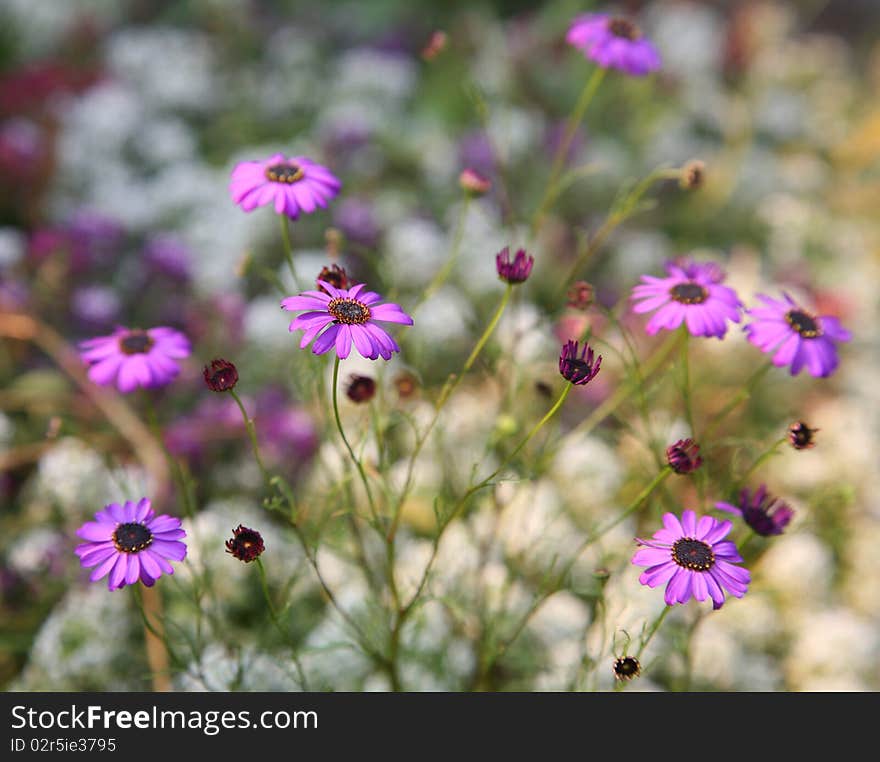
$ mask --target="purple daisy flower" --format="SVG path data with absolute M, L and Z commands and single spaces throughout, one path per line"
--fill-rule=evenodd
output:
M 638 27 L 629 20 L 604 14 L 585 14 L 575 18 L 566 36 L 566 41 L 583 52 L 585 56 L 603 68 L 614 68 L 632 76 L 642 76 L 660 68 L 661 62 L 660 56 L 654 45 L 644 37 Z
M 652 336 L 662 328 L 674 331 L 684 321 L 691 335 L 723 338 L 727 330 L 727 320 L 739 322 L 742 305 L 734 290 L 721 284 L 725 276 L 724 271 L 715 263 L 696 263 L 689 260 L 668 261 L 664 267 L 669 277 L 659 278 L 646 275 L 641 276 L 643 283 L 634 287 L 632 291 L 632 299 L 638 302 L 632 308 L 635 314 L 658 310 L 646 325 L 646 332 Z
M 122 506 L 113 502 L 95 514 L 96 521 L 84 523 L 75 533 L 88 542 L 75 548 L 83 568 L 97 567 L 90 573 L 90 581 L 95 582 L 109 574 L 108 587 L 111 591 L 141 581 L 150 588 L 162 574 L 174 574 L 170 561 L 183 561 L 187 552 L 186 544 L 180 540 L 186 536 L 179 519 L 168 515 L 155 516 L 149 498 L 143 498 L 136 503 L 127 500 Z
M 694 510 L 685 510 L 680 521 L 673 513 L 666 513 L 663 517 L 664 528 L 656 532 L 651 540 L 636 539 L 641 546 L 632 559 L 632 564 L 647 567 L 639 578 L 640 583 L 653 588 L 666 583 L 664 600 L 668 604 L 685 603 L 692 597 L 702 602 L 711 596 L 714 610 L 720 608 L 725 600 L 725 591 L 738 598 L 745 594 L 751 579 L 749 570 L 735 565 L 743 561 L 732 541 L 722 541 L 732 528 L 732 522 L 717 520 L 709 516 L 701 517 L 698 523 Z
M 506 246 L 496 254 L 496 269 L 500 279 L 512 284 L 518 284 L 526 281 L 531 273 L 534 263 L 534 257 L 527 254 L 525 250 L 521 248 L 516 251 L 513 260 L 510 256 L 510 247 Z
M 277 214 L 285 214 L 292 219 L 297 219 L 300 212 L 311 213 L 318 207 L 326 208 L 328 201 L 337 195 L 342 183 L 325 167 L 303 156 L 288 159 L 282 154 L 275 154 L 266 160 L 241 162 L 232 171 L 230 189 L 233 201 L 248 213 L 257 207 L 272 203 Z
M 319 280 L 318 285 L 323 291 L 306 291 L 299 295 L 285 298 L 281 303 L 282 308 L 289 311 L 308 310 L 290 323 L 289 330 L 303 329 L 303 336 L 299 347 L 304 348 L 314 339 L 313 354 L 323 354 L 334 347 L 339 358 L 344 359 L 349 356 L 353 344 L 364 358 L 389 360 L 394 352 L 399 352 L 400 348 L 394 340 L 376 321 L 413 325 L 413 320 L 397 304 L 391 303 L 380 304 L 382 297 L 374 292 L 364 291 L 366 284 L 357 284 L 348 289 L 336 288 L 327 281 Z
M 777 350 L 771 361 L 778 368 L 790 364 L 790 374 L 796 376 L 805 365 L 813 377 L 826 377 L 832 374 L 839 364 L 835 341 L 850 341 L 853 335 L 842 326 L 837 318 L 828 315 L 816 316 L 806 311 L 785 293 L 783 302 L 760 294 L 757 298 L 764 302 L 764 306 L 746 310 L 755 319 L 744 328 L 749 341 L 764 352 Z
M 782 534 L 785 527 L 790 523 L 795 511 L 783 501 L 769 495 L 765 485 L 761 484 L 752 496 L 747 488 L 741 489 L 739 502 L 736 506 L 726 502 L 715 502 L 715 508 L 741 516 L 749 527 L 758 534 L 762 536 L 770 536 Z
M 84 341 L 80 344 L 81 358 L 91 366 L 88 372 L 89 377 L 95 384 L 108 385 L 115 382 L 120 392 L 128 393 L 138 388 L 157 388 L 167 385 L 179 374 L 180 369 L 176 361 L 188 357 L 191 351 L 190 343 L 185 335 L 169 327 L 158 327 L 145 330 L 117 327 L 113 334 Z
M 574 385 L 585 385 L 597 375 L 601 366 L 602 356 L 596 357 L 593 349 L 586 342 L 578 355 L 579 341 L 568 340 L 562 349 L 559 360 L 559 368 L 560 374 Z

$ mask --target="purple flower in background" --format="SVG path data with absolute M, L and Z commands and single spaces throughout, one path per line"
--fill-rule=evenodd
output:
M 102 329 L 111 327 L 118 317 L 121 306 L 120 300 L 115 291 L 108 287 L 97 285 L 92 285 L 79 288 L 73 292 L 71 299 L 71 313 L 86 326 L 93 329 Z
M 127 500 L 123 505 L 112 503 L 94 515 L 97 521 L 84 523 L 75 533 L 87 542 L 74 549 L 84 568 L 97 567 L 90 573 L 90 581 L 95 582 L 109 574 L 108 587 L 111 591 L 141 581 L 150 588 L 162 574 L 174 574 L 170 561 L 183 561 L 187 552 L 186 544 L 181 541 L 186 535 L 179 519 L 166 515 L 155 516 L 149 499 L 143 498 L 136 503 Z
M 234 202 L 248 213 L 257 207 L 272 203 L 277 214 L 285 214 L 292 219 L 297 219 L 301 211 L 310 214 L 318 207 L 326 208 L 328 201 L 337 195 L 342 183 L 326 168 L 303 156 L 288 159 L 282 154 L 275 154 L 266 160 L 240 162 L 232 171 L 230 190 Z
M 742 304 L 733 289 L 720 284 L 726 275 L 716 263 L 697 263 L 685 260 L 667 262 L 665 266 L 668 277 L 660 278 L 645 275 L 641 276 L 643 283 L 633 288 L 632 299 L 638 302 L 632 308 L 635 314 L 658 310 L 646 325 L 647 334 L 654 335 L 661 329 L 674 330 L 684 321 L 691 335 L 723 338 L 727 330 L 727 320 L 739 323 Z
M 670 467 L 675 473 L 684 475 L 692 473 L 698 469 L 702 464 L 703 460 L 699 453 L 699 446 L 691 437 L 683 440 L 679 440 L 666 448 L 667 461 Z
M 826 377 L 832 374 L 839 364 L 835 341 L 849 341 L 852 337 L 851 333 L 842 327 L 838 319 L 830 315 L 816 316 L 803 309 L 785 293 L 783 302 L 761 294 L 757 297 L 766 305 L 746 310 L 754 320 L 744 328 L 749 341 L 764 352 L 777 350 L 771 361 L 778 368 L 790 364 L 790 375 L 797 375 L 805 365 L 813 377 Z
M 527 280 L 532 270 L 534 263 L 534 257 L 526 254 L 526 252 L 523 248 L 518 249 L 513 259 L 510 258 L 510 247 L 506 245 L 496 256 L 496 267 L 499 278 L 511 284 L 516 284 L 521 283 Z
M 559 371 L 564 378 L 575 385 L 585 385 L 597 375 L 600 369 L 602 356 L 594 357 L 594 350 L 585 343 L 578 357 L 578 342 L 570 340 L 563 346 L 559 361 Z
M 643 37 L 638 27 L 627 19 L 601 14 L 585 14 L 575 18 L 566 36 L 566 41 L 583 52 L 585 56 L 603 68 L 614 68 L 632 76 L 642 76 L 660 68 L 661 62 L 658 51 L 650 41 Z
M 81 343 L 81 358 L 91 366 L 88 372 L 89 377 L 95 384 L 106 385 L 115 383 L 120 392 L 128 393 L 138 388 L 156 388 L 168 385 L 178 374 L 180 369 L 176 361 L 189 356 L 191 349 L 189 340 L 181 333 L 169 327 L 158 327 L 145 330 L 118 327 L 111 335 L 90 339 Z
M 303 329 L 303 336 L 299 347 L 304 348 L 314 339 L 313 354 L 324 354 L 334 347 L 337 355 L 341 359 L 348 358 L 353 344 L 364 358 L 389 360 L 394 352 L 399 352 L 400 348 L 393 339 L 376 321 L 413 325 L 413 320 L 397 304 L 391 303 L 380 304 L 382 297 L 374 292 L 364 292 L 365 284 L 357 284 L 348 289 L 338 289 L 325 281 L 317 281 L 323 291 L 306 291 L 299 295 L 285 298 L 280 302 L 283 309 L 291 311 L 308 310 L 290 323 L 289 330 Z
M 735 514 L 742 517 L 747 525 L 758 534 L 764 536 L 780 535 L 790 522 L 794 514 L 794 510 L 783 501 L 769 495 L 765 485 L 761 484 L 752 496 L 746 487 L 740 491 L 739 505 L 735 505 L 725 502 L 716 502 L 715 507 L 720 510 Z
M 636 539 L 641 546 L 632 559 L 632 564 L 647 567 L 639 578 L 640 583 L 653 588 L 666 583 L 664 600 L 668 604 L 685 603 L 692 597 L 702 602 L 711 596 L 714 610 L 720 608 L 725 600 L 725 591 L 738 598 L 745 594 L 751 579 L 749 571 L 734 564 L 743 563 L 734 542 L 722 540 L 732 529 L 732 522 L 717 520 L 709 516 L 702 516 L 697 523 L 695 511 L 685 510 L 680 521 L 672 512 L 663 515 L 664 528 L 656 532 L 651 540 Z
M 335 224 L 345 235 L 350 240 L 368 247 L 376 246 L 380 235 L 380 229 L 375 217 L 374 210 L 370 203 L 362 199 L 349 197 L 344 199 L 335 207 L 333 216 Z
M 160 234 L 150 238 L 146 243 L 143 252 L 146 263 L 155 271 L 176 280 L 187 281 L 190 276 L 190 251 L 184 242 L 174 235 L 168 234 Z

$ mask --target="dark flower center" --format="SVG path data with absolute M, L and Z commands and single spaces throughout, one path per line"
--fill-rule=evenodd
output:
M 802 338 L 814 338 L 820 336 L 822 332 L 815 318 L 803 311 L 799 310 L 790 310 L 786 315 L 786 320 L 793 329 L 799 333 Z
M 113 533 L 113 541 L 115 546 L 118 551 L 128 553 L 136 553 L 148 547 L 153 542 L 153 536 L 150 530 L 144 525 L 140 523 L 131 522 L 120 524 Z
M 232 539 L 226 541 L 225 545 L 228 552 L 241 561 L 248 563 L 256 559 L 264 552 L 265 548 L 264 542 L 261 535 L 258 531 L 240 525 L 232 531 L 234 535 Z
M 568 378 L 581 378 L 588 375 L 592 372 L 593 366 L 589 363 L 582 359 L 576 358 L 566 358 L 564 362 Z
M 634 657 L 627 656 L 618 659 L 614 662 L 613 669 L 615 675 L 618 679 L 625 680 L 629 680 L 640 674 L 640 662 Z
M 712 548 L 704 542 L 691 538 L 681 538 L 675 542 L 672 548 L 672 557 L 675 563 L 684 568 L 695 571 L 706 571 L 712 568 L 715 563 L 715 557 Z
M 146 353 L 151 349 L 154 344 L 153 340 L 146 331 L 135 330 L 120 339 L 119 344 L 120 350 L 127 355 Z
M 265 169 L 265 176 L 269 181 L 287 184 L 291 184 L 300 180 L 304 175 L 303 170 L 297 165 L 290 163 L 280 163 L 271 166 Z
M 608 21 L 607 29 L 614 36 L 632 41 L 636 40 L 641 36 L 641 32 L 637 26 L 628 20 L 623 18 L 613 18 Z
M 354 299 L 348 298 L 338 298 L 330 301 L 327 308 L 331 315 L 336 318 L 336 322 L 350 325 L 353 324 L 362 324 L 368 321 L 371 315 L 369 308 L 364 304 Z
M 670 289 L 670 296 L 677 302 L 688 305 L 693 304 L 703 304 L 708 298 L 708 292 L 701 284 L 690 281 L 683 283 L 677 284 Z

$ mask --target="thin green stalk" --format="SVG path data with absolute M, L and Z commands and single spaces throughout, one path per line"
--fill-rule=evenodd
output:
M 577 102 L 568 120 L 563 137 L 555 153 L 547 183 L 540 202 L 532 219 L 532 238 L 536 235 L 547 207 L 554 195 L 557 180 L 575 134 L 591 101 L 604 77 L 605 69 L 597 66 L 586 82 Z
M 689 362 L 689 333 L 686 326 L 682 325 L 680 330 L 684 338 L 681 343 L 680 349 L 681 381 L 682 394 L 686 418 L 689 428 L 691 437 L 695 440 L 698 439 L 694 421 L 693 407 L 691 394 Z
M 749 468 L 741 475 L 737 481 L 738 485 L 741 486 L 751 474 L 759 468 L 761 464 L 776 453 L 777 449 L 788 441 L 788 437 L 782 437 L 773 443 L 771 447 L 759 456 Z
M 289 641 L 290 638 L 288 633 L 281 623 L 270 595 L 266 572 L 261 558 L 255 559 L 259 574 L 261 587 L 270 615 L 272 621 L 279 633 L 285 641 Z M 295 651 L 293 651 L 292 657 L 302 689 L 308 691 L 308 685 L 302 665 Z
M 271 477 L 263 462 L 260 452 L 254 423 L 248 414 L 240 398 L 234 389 L 229 389 L 229 393 L 235 401 L 242 415 L 251 444 L 254 456 L 270 494 L 275 491 L 273 486 Z
M 750 397 L 758 383 L 763 377 L 773 366 L 772 361 L 768 360 L 753 373 L 733 399 L 718 412 L 710 421 L 703 435 L 704 440 L 708 440 L 722 422 L 737 406 Z
M 379 527 L 379 518 L 369 481 L 360 459 L 355 453 L 345 433 L 340 417 L 338 403 L 338 376 L 340 360 L 337 354 L 335 358 L 332 382 L 332 403 L 335 421 L 341 438 L 349 454 L 357 469 L 366 492 L 371 513 L 374 522 L 377 528 Z
M 642 654 L 647 647 L 654 636 L 673 607 L 667 604 L 654 622 L 647 635 L 642 641 L 638 650 L 634 658 L 640 658 Z
M 632 382 L 619 386 L 617 391 L 594 410 L 575 430 L 582 435 L 591 431 L 611 414 L 639 388 L 640 384 Z M 649 378 L 656 372 L 674 350 L 682 339 L 681 333 L 671 332 L 669 336 L 658 348 L 642 367 L 641 377 L 644 379 Z
M 421 297 L 412 310 L 414 312 L 420 305 L 426 301 L 446 282 L 456 263 L 458 258 L 465 228 L 465 224 L 471 201 L 470 195 L 465 195 L 461 210 L 453 237 L 450 254 L 445 264 L 428 285 Z
M 467 490 L 463 496 L 457 502 L 450 513 L 445 517 L 441 521 L 433 541 L 432 553 L 415 592 L 410 600 L 403 609 L 401 614 L 406 615 L 419 597 L 429 575 L 437 554 L 440 541 L 445 530 L 462 510 L 471 496 L 489 484 L 513 459 L 554 415 L 558 411 L 573 388 L 573 384 L 566 384 L 566 388 L 551 408 L 517 446 L 489 476 Z
M 492 318 L 466 361 L 462 370 L 459 374 L 450 376 L 442 388 L 437 400 L 432 418 L 428 425 L 422 434 L 416 436 L 416 442 L 410 455 L 403 487 L 395 502 L 394 514 L 388 536 L 393 539 L 398 527 L 403 504 L 411 489 L 414 470 L 416 461 L 431 432 L 436 424 L 443 407 L 466 373 L 472 366 L 494 331 L 510 299 L 513 286 L 508 284 L 503 296 Z
M 561 280 L 557 295 L 561 296 L 613 231 L 636 211 L 638 202 L 645 193 L 655 181 L 669 178 L 671 174 L 669 169 L 662 167 L 652 171 L 629 191 L 623 198 L 616 201 L 600 227 L 588 241 L 584 249 L 575 261 L 565 277 Z
M 285 257 L 293 279 L 294 285 L 297 291 L 301 290 L 293 258 L 293 252 L 289 228 L 288 217 L 284 214 L 278 215 L 280 223 Z

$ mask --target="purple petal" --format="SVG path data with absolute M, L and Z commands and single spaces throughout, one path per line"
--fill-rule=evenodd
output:
M 103 542 L 111 539 L 117 525 L 98 522 L 87 522 L 76 531 L 76 535 L 86 540 L 93 542 Z
M 174 541 L 167 542 L 157 539 L 150 545 L 150 549 L 153 554 L 172 560 L 181 561 L 185 558 L 187 550 L 185 543 Z

